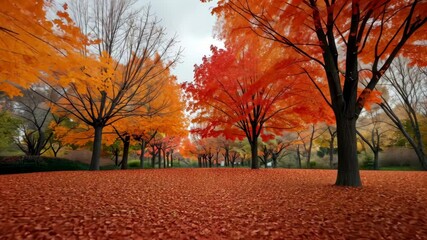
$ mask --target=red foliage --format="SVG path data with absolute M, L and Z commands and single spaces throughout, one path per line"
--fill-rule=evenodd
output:
M 185 169 L 179 170 L 72 172 L 41 173 L 0 176 L 0 239 L 39 238 L 60 238 L 65 239 L 80 238 L 133 239 L 137 238 L 150 239 L 343 239 L 421 239 L 427 236 L 427 189 L 425 185 L 427 178 L 426 172 L 395 172 L 361 171 L 365 188 L 347 188 L 331 186 L 335 176 L 335 171 L 319 170 L 258 170 L 204 169 L 196 170 Z
M 195 78 L 193 83 L 188 83 L 183 86 L 186 91 L 190 111 L 196 116 L 193 121 L 197 126 L 191 131 L 205 137 L 222 135 L 229 139 L 242 139 L 246 136 L 250 142 L 260 136 L 265 140 L 271 139 L 276 134 L 300 128 L 304 122 L 332 121 L 333 114 L 316 89 L 310 85 L 310 81 L 301 68 L 297 67 L 293 59 L 276 64 L 272 59 L 276 57 L 274 52 L 268 51 L 259 43 L 246 47 L 245 51 L 236 50 L 235 46 L 227 46 L 227 50 L 211 46 L 212 56 L 203 58 L 203 63 L 195 66 Z

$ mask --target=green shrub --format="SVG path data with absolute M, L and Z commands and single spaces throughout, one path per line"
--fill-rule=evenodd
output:
M 58 171 L 81 170 L 85 170 L 89 169 L 89 165 L 76 161 L 61 158 L 47 157 L 37 157 L 17 156 L 12 157 L 4 157 L 0 158 L 0 174 L 19 173 L 41 172 L 48 171 Z
M 310 161 L 310 167 L 311 169 L 316 168 L 317 163 L 314 161 Z
M 131 160 L 133 161 L 129 161 L 128 164 L 128 168 L 140 168 L 140 161 L 138 160 Z
M 372 170 L 374 165 L 374 160 L 372 155 L 370 154 L 366 154 L 367 153 L 363 154 L 363 155 L 359 157 L 362 157 L 363 156 L 362 160 L 362 164 L 361 164 L 360 168 L 366 170 Z

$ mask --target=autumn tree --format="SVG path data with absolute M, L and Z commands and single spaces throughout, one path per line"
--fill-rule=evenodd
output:
M 67 12 L 67 4 L 60 7 L 53 0 L 47 1 L 42 1 L 24 0 L 20 1 L 10 0 L 3 0 L 0 4 L 0 48 L 3 52 L 0 56 L 0 91 L 4 92 L 13 97 L 22 94 L 21 89 L 27 89 L 33 84 L 39 82 L 39 77 L 60 69 L 64 70 L 69 65 L 68 58 L 74 55 L 76 49 L 90 42 L 73 23 Z
M 390 133 L 394 133 L 396 130 L 392 123 L 391 123 L 387 116 L 381 108 L 381 107 L 377 105 L 359 117 L 357 133 L 359 137 L 369 148 L 373 154 L 373 170 L 379 170 L 379 153 L 383 150 L 385 146 L 390 145 L 395 140 L 390 138 Z
M 53 118 L 50 105 L 46 100 L 30 90 L 20 90 L 24 95 L 13 98 L 15 105 L 14 111 L 15 115 L 22 119 L 22 124 L 20 124 L 20 136 L 16 138 L 16 145 L 28 156 L 39 156 L 48 150 L 47 146 L 53 135 L 53 131 L 48 131 L 49 125 Z
M 201 126 L 193 130 L 203 137 L 224 135 L 226 138 L 237 139 L 247 138 L 251 148 L 251 169 L 259 169 L 258 158 L 258 137 L 271 138 L 272 134 L 300 126 L 302 115 L 307 120 L 317 113 L 322 112 L 320 105 L 311 108 L 307 105 L 297 107 L 297 103 L 301 103 L 302 92 L 309 92 L 309 89 L 304 89 L 300 87 L 306 78 L 300 78 L 301 74 L 291 75 L 285 74 L 286 67 L 292 68 L 293 62 L 282 63 L 280 71 L 278 66 L 271 72 L 272 65 L 261 60 L 274 58 L 274 54 L 267 47 L 255 43 L 245 51 L 238 53 L 231 44 L 226 51 L 211 46 L 212 56 L 203 58 L 203 63 L 195 67 L 195 83 L 188 83 L 185 88 L 191 111 L 198 116 L 193 120 Z M 259 52 L 264 53 L 261 57 L 255 55 Z M 310 101 L 315 101 L 316 93 Z
M 425 105 L 427 101 L 427 72 L 425 68 L 409 65 L 408 60 L 401 57 L 392 62 L 389 70 L 384 77 L 384 84 L 387 88 L 390 96 L 389 99 L 384 98 L 380 106 L 396 127 L 401 132 L 415 152 L 423 169 L 427 171 L 427 163 L 426 150 L 424 140 L 426 133 L 421 130 L 426 121 L 425 109 Z M 396 109 L 402 109 L 402 115 L 398 114 Z
M 317 64 L 308 71 L 315 86 L 322 86 L 322 81 L 329 88 L 326 92 L 319 87 L 326 101 L 333 110 L 336 120 L 338 147 L 338 172 L 336 185 L 345 186 L 361 186 L 357 156 L 356 121 L 374 89 L 385 73 L 398 53 L 415 54 L 425 55 L 426 48 L 423 42 L 426 38 L 427 2 L 418 0 L 408 1 L 395 0 L 365 1 L 354 0 L 350 1 L 342 1 L 328 0 L 321 1 L 311 0 L 307 1 L 299 0 L 277 1 L 237 0 L 220 0 L 217 7 L 213 9 L 213 13 L 218 15 L 220 20 L 219 28 L 219 36 L 231 42 L 242 41 L 250 42 L 254 38 L 262 38 L 270 45 L 280 45 L 287 49 L 294 50 L 292 55 L 284 54 L 282 59 L 298 57 L 301 62 L 310 61 Z M 362 70 L 370 72 L 370 79 L 367 85 L 358 94 L 360 62 L 371 66 Z M 425 64 L 425 57 L 413 58 L 421 64 Z
M 19 130 L 18 128 L 21 122 L 21 120 L 10 112 L 5 110 L 1 110 L 0 113 L 0 150 L 3 150 L 9 148 L 16 141 L 14 141 L 17 136 L 18 136 Z
M 183 138 L 181 143 L 180 145 L 179 152 L 181 155 L 182 156 L 188 159 L 195 161 L 197 158 L 197 151 L 196 146 L 192 140 L 188 136 L 187 138 Z
M 258 157 L 261 161 L 265 168 L 268 168 L 268 163 L 270 159 L 271 152 L 267 145 L 266 144 L 262 144 L 261 151 L 260 157 L 259 155 Z
M 336 151 L 336 145 L 335 141 L 336 135 L 336 131 L 335 127 L 330 125 L 327 125 L 323 127 L 325 130 L 319 137 L 316 141 L 316 143 L 320 146 L 321 150 L 322 148 L 326 148 L 328 149 L 329 159 L 329 166 L 330 168 L 334 168 L 334 155 Z
M 284 153 L 287 148 L 297 143 L 297 141 L 287 139 L 286 136 L 276 136 L 275 139 L 269 141 L 269 149 L 271 153 L 272 165 L 273 168 L 277 168 L 278 164 L 278 160 L 290 153 Z
M 297 132 L 300 142 L 302 153 L 305 156 L 306 160 L 306 168 L 311 168 L 311 158 L 313 145 L 316 139 L 317 139 L 323 134 L 324 130 L 320 129 L 319 126 L 315 125 L 316 124 L 311 124 L 307 130 L 303 131 L 299 131 Z M 301 151 L 299 147 L 297 149 L 299 155 Z M 301 164 L 298 165 L 301 167 Z M 298 158 L 300 157 L 298 154 Z
M 67 71 L 57 71 L 54 75 L 43 78 L 43 82 L 60 96 L 61 100 L 55 103 L 57 112 L 68 112 L 76 119 L 91 127 L 94 131 L 93 148 L 90 170 L 98 170 L 102 143 L 102 134 L 104 127 L 131 116 L 140 115 L 151 116 L 160 110 L 146 108 L 160 93 L 162 85 L 155 81 L 157 76 L 170 68 L 176 61 L 180 51 L 174 52 L 172 48 L 176 42 L 174 38 L 167 39 L 164 28 L 159 25 L 159 21 L 151 14 L 149 8 L 139 9 L 134 6 L 135 1 L 127 0 L 82 1 L 75 1 L 70 7 L 73 17 L 83 34 L 97 40 L 91 45 L 80 49 L 80 58 L 71 59 L 71 64 Z
M 176 77 L 170 74 L 169 70 L 166 70 L 155 77 L 154 83 L 160 88 L 159 93 L 152 100 L 152 101 L 144 106 L 147 110 L 140 115 L 135 114 L 135 115 L 120 120 L 112 124 L 110 128 L 107 132 L 114 132 L 113 136 L 107 136 L 112 137 L 117 136 L 123 143 L 123 154 L 121 168 L 126 170 L 129 151 L 130 146 L 136 142 L 141 145 L 140 163 L 143 168 L 143 158 L 147 144 L 154 138 L 157 133 L 167 134 L 169 140 L 185 134 L 184 112 L 184 105 L 181 99 L 181 93 L 179 85 L 176 82 Z M 170 143 L 167 147 L 170 151 L 171 145 Z M 144 113 L 150 112 L 149 117 Z M 154 113 L 151 109 L 155 109 Z M 166 150 L 166 146 L 162 150 Z

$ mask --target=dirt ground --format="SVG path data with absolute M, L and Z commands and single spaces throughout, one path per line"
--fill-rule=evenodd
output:
M 337 171 L 323 170 L 259 170 L 237 169 L 171 169 L 167 170 L 142 170 L 85 172 L 59 172 L 5 175 L 0 176 L 0 239 L 160 239 L 363 239 L 427 239 L 427 172 L 362 171 L 363 188 L 346 188 L 332 186 Z

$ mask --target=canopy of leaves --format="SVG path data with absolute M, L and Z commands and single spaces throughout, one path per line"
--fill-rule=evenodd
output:
M 252 135 L 261 136 L 266 139 L 271 138 L 273 133 L 279 133 L 285 130 L 298 129 L 303 122 L 318 121 L 324 120 L 331 121 L 331 112 L 322 103 L 321 97 L 314 87 L 307 87 L 307 81 L 311 81 L 305 75 L 303 70 L 292 61 L 277 64 L 264 60 L 275 58 L 274 53 L 268 51 L 264 52 L 262 46 L 259 42 L 242 52 L 232 46 L 225 50 L 211 46 L 212 56 L 203 58 L 203 63 L 195 67 L 195 83 L 188 83 L 184 87 L 187 92 L 187 98 L 190 103 L 189 109 L 196 115 L 194 122 L 200 125 L 193 130 L 203 137 L 223 135 L 231 139 L 247 137 L 252 140 Z M 309 95 L 313 97 L 308 99 L 304 95 Z M 287 70 L 293 72 L 288 75 Z
M 72 57 L 77 49 L 90 42 L 73 23 L 67 12 L 67 5 L 63 5 L 61 10 L 53 1 L 42 1 L 24 0 L 20 1 L 10 0 L 3 0 L 0 4 L 0 48 L 1 52 L 0 57 L 0 91 L 6 92 L 10 96 L 15 96 L 21 94 L 18 87 L 28 88 L 31 84 L 37 82 L 40 76 L 46 74 L 50 74 L 54 71 L 67 69 L 72 61 Z

